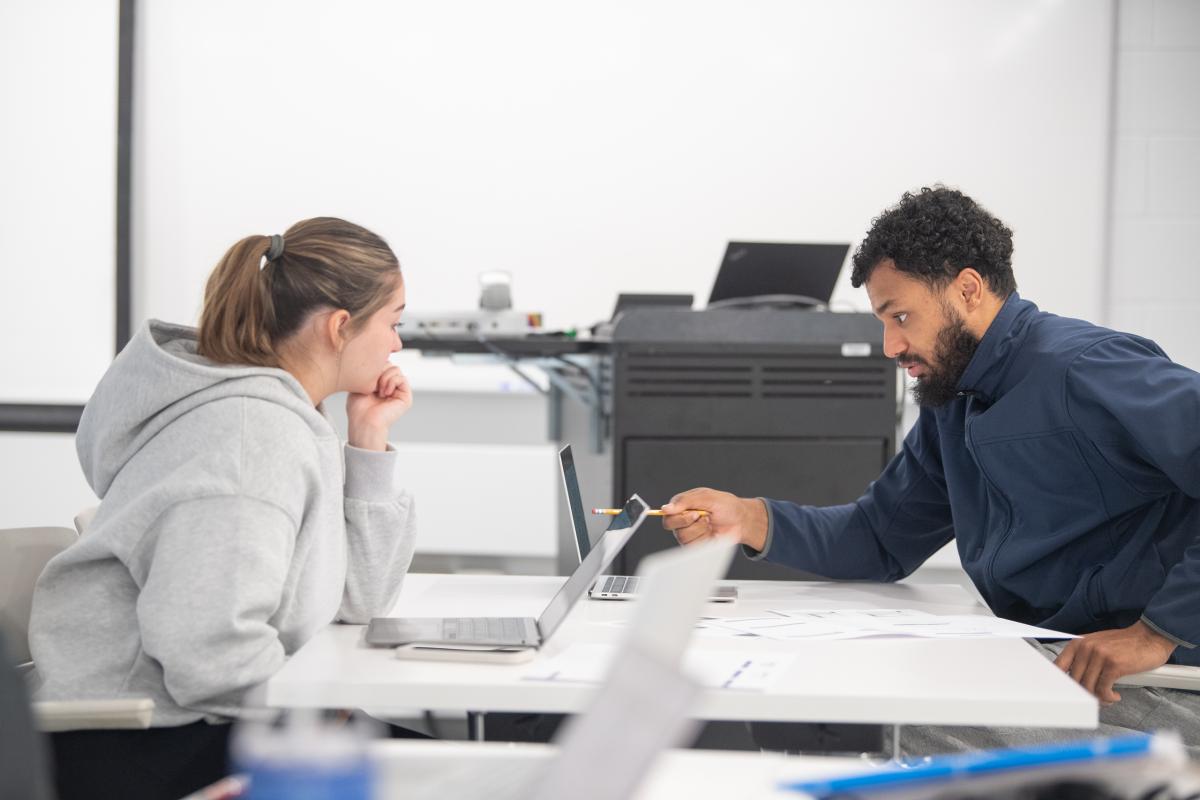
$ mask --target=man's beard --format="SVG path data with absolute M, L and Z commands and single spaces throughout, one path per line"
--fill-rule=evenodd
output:
M 944 405 L 957 396 L 959 381 L 978 347 L 980 341 L 967 330 L 961 317 L 952 311 L 948 313 L 949 321 L 938 334 L 934 350 L 937 367 L 918 357 L 900 358 L 906 364 L 919 363 L 927 367 L 927 374 L 917 379 L 912 391 L 915 402 L 920 406 L 937 407 Z

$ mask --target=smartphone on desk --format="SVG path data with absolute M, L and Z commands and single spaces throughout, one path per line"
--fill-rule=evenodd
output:
M 531 660 L 537 652 L 537 648 L 508 646 L 456 644 L 452 645 L 414 642 L 395 647 L 395 657 L 400 659 L 490 663 L 521 663 Z

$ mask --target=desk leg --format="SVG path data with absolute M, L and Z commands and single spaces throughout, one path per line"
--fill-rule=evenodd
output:
M 901 748 L 900 744 L 901 732 L 901 725 L 894 723 L 892 733 L 892 761 L 898 765 L 901 761 Z
M 485 716 L 486 712 L 467 711 L 468 731 L 469 740 L 481 742 L 485 740 Z

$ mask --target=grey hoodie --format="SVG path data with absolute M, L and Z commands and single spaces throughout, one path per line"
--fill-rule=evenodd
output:
M 152 321 L 141 329 L 113 363 L 85 408 L 75 442 L 84 473 L 102 503 L 82 538 L 50 562 L 36 585 L 29 641 L 40 683 L 37 700 L 149 697 L 156 701 L 155 727 L 240 715 L 245 693 L 265 681 L 321 627 L 337 619 L 358 624 L 387 611 L 396 598 L 413 553 L 416 526 L 410 496 L 394 488 L 395 453 L 343 448 L 329 423 L 290 374 L 280 369 L 217 365 L 197 355 L 194 329 Z

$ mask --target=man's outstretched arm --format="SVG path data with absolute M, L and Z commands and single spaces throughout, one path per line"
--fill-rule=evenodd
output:
M 925 412 L 905 440 L 903 448 L 861 498 L 846 505 L 819 507 L 777 500 L 741 497 L 711 489 L 693 489 L 675 496 L 665 507 L 663 524 L 684 545 L 716 535 L 735 536 L 748 550 L 747 555 L 833 578 L 890 581 L 907 576 L 930 555 L 953 538 L 950 508 L 938 457 L 936 424 Z

